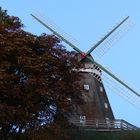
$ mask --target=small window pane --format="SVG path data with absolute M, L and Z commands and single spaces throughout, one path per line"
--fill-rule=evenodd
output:
M 89 89 L 89 85 L 84 85 L 84 89 L 88 91 Z
M 80 123 L 85 123 L 86 121 L 86 116 L 82 116 L 81 114 L 80 119 Z
M 105 108 L 108 109 L 108 104 L 106 103 L 104 103 Z
M 100 92 L 103 92 L 103 87 L 100 87 Z

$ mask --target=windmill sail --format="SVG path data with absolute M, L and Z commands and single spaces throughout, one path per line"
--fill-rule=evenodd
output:
M 41 17 L 42 18 L 39 18 L 36 16 L 32 14 L 30 15 L 35 19 L 50 31 L 58 37 L 67 44 L 72 47 L 75 51 L 80 52 L 80 48 L 79 50 L 77 46 L 76 48 L 76 45 L 75 45 L 69 41 L 69 40 L 73 40 L 71 41 L 73 42 L 74 39 L 73 39 L 68 35 L 65 33 L 63 32 L 65 31 L 61 31 L 61 34 L 56 31 L 56 29 L 57 29 L 59 28 L 55 26 L 57 25 L 53 25 L 51 22 L 51 25 L 49 20 L 49 24 L 46 24 L 46 19 Z M 75 41 L 74 42 L 76 42 L 77 45 L 77 41 Z
M 111 31 L 101 40 L 86 53 L 87 56 L 85 57 L 90 61 L 91 61 L 95 64 L 103 71 L 109 75 L 111 77 L 122 85 L 133 93 L 139 97 L 140 97 L 140 94 L 126 84 L 116 76 L 113 74 L 108 70 L 101 65 L 97 62 L 89 57 L 88 55 L 100 44 L 111 34 L 120 26 L 129 18 L 129 16 L 127 17 L 119 24 Z M 30 15 L 33 17 L 44 26 L 50 30 L 52 32 L 59 37 L 66 43 L 72 47 L 72 48 L 78 52 L 78 53 L 83 54 L 83 52 L 77 47 L 70 42 L 57 32 L 55 31 L 44 22 L 39 18 L 36 16 L 32 14 Z
M 87 51 L 86 55 L 90 54 L 93 50 L 95 50 L 103 41 L 104 43 L 104 39 L 105 40 L 115 31 L 127 20 L 128 20 L 129 16 L 127 17 L 114 28 L 106 35 L 100 40 L 88 51 Z
M 108 52 L 118 41 L 119 40 L 125 35 L 123 34 L 126 34 L 129 30 L 131 26 L 132 28 L 133 23 L 131 19 L 130 21 L 130 17 L 129 19 L 119 26 L 117 30 L 116 30 L 102 42 L 99 46 L 100 47 L 95 47 L 97 48 L 93 51 L 94 57 L 94 58 L 98 59 L 102 58 L 103 55 L 107 53 L 105 52 Z
M 115 44 L 128 30 L 132 25 L 132 22 L 130 22 L 129 17 L 129 16 L 124 19 L 116 26 L 103 37 L 95 44 L 91 48 L 89 51 L 87 51 L 86 55 L 90 54 L 93 50 L 93 52 L 97 58 L 101 58 L 111 47 L 115 45 Z
M 107 89 L 112 91 L 112 93 L 114 93 L 121 97 L 122 98 L 126 101 L 130 103 L 132 105 L 138 109 L 140 109 L 140 98 L 137 97 L 137 95 L 131 93 L 131 91 L 125 88 L 117 82 L 110 77 L 104 73 L 102 73 L 103 77 L 102 75 L 102 79 L 104 83 L 105 87 L 107 87 Z

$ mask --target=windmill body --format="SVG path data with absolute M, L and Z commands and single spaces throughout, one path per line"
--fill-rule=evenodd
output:
M 102 73 L 99 67 L 98 67 L 92 62 L 87 59 L 84 59 L 82 62 L 84 66 L 84 68 L 79 70 L 80 74 L 81 74 L 82 78 L 80 82 L 81 87 L 83 88 L 82 95 L 84 102 L 84 103 L 76 107 L 75 108 L 69 119 L 73 122 L 73 120 L 79 120 L 82 118 L 84 118 L 86 120 L 100 120 L 104 121 L 109 120 L 115 120 L 110 104 L 104 87 L 102 82 L 101 81 L 101 75 Z M 88 56 L 92 59 L 93 59 L 92 56 Z

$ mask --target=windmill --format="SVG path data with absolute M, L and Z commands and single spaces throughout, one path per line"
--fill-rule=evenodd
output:
M 82 105 L 75 109 L 75 111 L 71 114 L 70 118 L 73 119 L 78 119 L 80 116 L 80 119 L 84 120 L 85 119 L 89 120 L 93 120 L 95 119 L 108 121 L 111 120 L 115 120 L 108 98 L 102 81 L 102 73 L 104 73 L 106 74 L 112 79 L 121 85 L 134 95 L 139 98 L 140 98 L 140 94 L 133 89 L 124 82 L 117 77 L 108 70 L 102 66 L 102 65 L 95 61 L 91 55 L 91 51 L 92 52 L 96 49 L 109 37 L 129 19 L 129 16 L 124 19 L 108 33 L 100 40 L 90 49 L 85 53 L 83 52 L 77 47 L 72 43 L 68 41 L 65 37 L 60 34 L 38 17 L 32 14 L 30 15 L 34 18 L 44 26 L 61 39 L 67 44 L 73 48 L 79 54 L 78 56 L 79 62 L 83 63 L 85 67 L 83 67 L 85 68 L 78 71 L 83 74 L 84 77 L 80 84 L 83 85 L 84 90 L 83 92 L 83 96 L 86 103 L 83 105 Z

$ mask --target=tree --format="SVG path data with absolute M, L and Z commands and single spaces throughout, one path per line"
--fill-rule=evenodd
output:
M 68 126 L 68 122 L 66 119 L 66 114 L 72 110 L 72 106 L 81 103 L 81 88 L 78 82 L 81 76 L 75 69 L 77 69 L 81 67 L 77 60 L 75 56 L 75 52 L 70 52 L 65 49 L 61 44 L 61 42 L 56 36 L 43 34 L 39 36 L 37 36 L 23 30 L 23 25 L 19 18 L 12 16 L 8 16 L 7 11 L 0 9 L 0 73 L 0 137 L 4 140 L 10 137 L 14 139 L 18 136 L 32 136 L 32 134 L 40 135 L 44 130 L 46 136 L 48 131 L 53 130 L 53 133 L 55 133 L 55 128 L 59 128 L 61 132 L 62 126 Z

